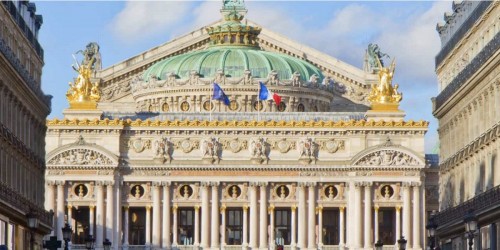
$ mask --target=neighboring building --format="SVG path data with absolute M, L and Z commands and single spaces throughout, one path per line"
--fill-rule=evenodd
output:
M 402 96 L 392 84 L 393 63 L 388 67 L 379 63 L 381 53 L 377 46 L 369 45 L 364 71 L 263 28 L 258 28 L 248 20 L 241 22 L 246 9 L 241 1 L 224 1 L 223 20 L 209 27 L 194 31 L 113 66 L 100 70 L 99 46 L 93 42 L 88 45 L 77 76 L 67 95 L 71 107 L 63 112 L 66 118 L 49 120 L 47 136 L 46 208 L 55 210 L 55 233 L 61 238 L 61 228 L 67 219 L 74 230 L 73 245 L 83 244 L 87 234 L 93 235 L 99 248 L 107 237 L 114 246 L 141 249 L 146 247 L 191 249 L 195 246 L 216 249 L 222 246 L 226 249 L 269 249 L 281 244 L 287 248 L 314 249 L 370 249 L 378 238 L 393 246 L 402 235 L 408 239 L 408 249 L 423 249 L 425 241 L 426 204 L 424 138 L 429 123 L 424 121 L 404 121 L 404 112 L 397 109 Z M 264 82 L 266 88 L 282 97 L 280 102 L 258 101 L 259 81 Z M 224 105 L 224 94 L 212 91 L 216 81 L 224 91 L 230 105 Z
M 443 249 L 464 249 L 467 245 L 464 223 L 464 217 L 470 209 L 478 217 L 480 229 L 473 243 L 476 249 L 498 249 L 500 214 L 500 146 L 499 142 L 500 126 L 500 1 L 453 1 L 453 13 L 445 13 L 445 25 L 438 24 L 437 29 L 441 37 L 442 47 L 436 58 L 436 68 L 439 84 L 439 94 L 433 101 L 433 114 L 439 120 L 440 158 L 440 211 L 437 217 L 439 238 Z
M 28 249 L 30 241 L 30 229 L 28 225 L 28 214 L 32 215 L 39 219 L 39 225 L 34 231 L 34 239 L 35 249 L 41 249 L 42 236 L 50 232 L 51 224 L 51 215 L 44 208 L 45 139 L 46 129 L 46 119 L 50 111 L 50 102 L 51 96 L 44 95 L 41 89 L 41 73 L 43 65 L 43 51 L 38 42 L 38 31 L 42 23 L 42 16 L 36 14 L 36 5 L 27 1 L 0 1 L 0 8 L 0 245 L 5 245 L 10 249 Z

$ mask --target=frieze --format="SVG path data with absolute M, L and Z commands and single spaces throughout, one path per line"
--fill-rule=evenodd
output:
M 173 143 L 175 149 L 179 149 L 183 151 L 184 153 L 188 153 L 195 149 L 199 149 L 200 142 L 198 141 L 200 140 L 191 140 L 190 138 L 186 138 L 186 139 L 174 141 Z
M 324 176 L 324 177 L 331 176 L 346 176 L 349 174 L 346 172 L 330 172 L 312 171 L 301 171 L 300 173 L 299 171 L 299 176 L 310 176 L 314 177 L 319 176 L 319 177 Z
M 108 157 L 97 151 L 88 149 L 80 148 L 72 149 L 64 151 L 51 158 L 47 163 L 49 165 L 112 165 L 113 161 Z
M 302 163 L 307 164 L 311 163 L 315 164 L 318 158 L 319 150 L 318 144 L 316 143 L 314 138 L 301 138 L 297 143 L 297 148 L 299 156 L 299 161 Z
M 202 156 L 202 160 L 207 163 L 211 164 L 214 163 L 218 163 L 220 160 L 220 156 L 222 152 L 222 149 L 221 144 L 218 139 L 219 138 L 210 137 L 212 138 L 207 138 L 202 140 L 200 144 L 200 152 Z
M 256 164 L 267 163 L 269 159 L 268 157 L 270 150 L 270 144 L 268 143 L 267 142 L 266 138 L 258 137 L 260 138 L 251 138 L 249 144 L 249 149 L 251 157 L 251 161 Z
M 344 150 L 345 148 L 345 141 L 343 140 L 330 139 L 328 140 L 318 140 L 319 148 L 321 150 L 323 150 L 333 154 L 340 150 Z
M 142 152 L 146 149 L 151 149 L 151 140 L 147 139 L 137 138 L 136 139 L 132 139 L 128 141 L 128 148 L 129 148 L 133 149 L 136 153 L 140 153 Z
M 166 162 L 170 163 L 172 159 L 173 149 L 173 144 L 170 139 L 170 138 L 165 137 L 161 137 L 161 138 L 155 140 L 154 143 L 154 156 L 153 160 L 157 163 L 162 164 Z
M 288 140 L 285 138 L 281 138 L 283 139 L 275 140 L 270 140 L 271 149 L 276 150 L 277 150 L 281 153 L 286 153 L 292 150 L 296 149 L 296 143 L 297 142 Z
M 134 176 L 169 176 L 171 175 L 171 171 L 161 170 L 146 170 L 132 169 L 130 174 Z
M 224 150 L 228 150 L 234 153 L 237 153 L 241 151 L 241 150 L 245 150 L 248 149 L 248 142 L 245 140 L 240 140 L 239 138 L 235 138 L 233 139 L 220 139 L 219 142 L 221 143 L 222 147 Z
M 382 166 L 414 166 L 419 165 L 419 161 L 411 156 L 405 153 L 399 151 L 393 150 L 378 150 L 380 151 L 373 152 L 363 157 L 352 165 Z

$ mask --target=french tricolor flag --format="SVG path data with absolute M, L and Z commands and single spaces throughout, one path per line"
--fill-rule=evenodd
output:
M 259 100 L 274 100 L 275 104 L 278 105 L 281 103 L 281 96 L 268 90 L 266 86 L 261 82 L 259 82 L 260 86 L 259 95 Z

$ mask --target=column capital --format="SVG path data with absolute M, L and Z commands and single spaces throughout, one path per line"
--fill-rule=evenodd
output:
M 345 209 L 345 206 L 340 206 L 339 209 L 342 213 Z
M 405 188 L 408 188 L 412 186 L 412 183 L 410 182 L 402 182 L 402 185 L 401 186 Z
M 199 210 L 201 206 L 197 204 L 197 205 L 194 206 L 195 211 L 199 211 Z
M 115 182 L 113 181 L 115 180 L 107 180 L 109 181 L 104 181 L 104 184 L 107 186 L 113 186 Z
M 94 203 L 93 205 L 92 203 L 90 206 L 89 204 L 89 209 L 93 210 L 95 207 Z
M 219 211 L 220 209 L 220 213 L 221 213 L 225 212 L 226 208 L 226 204 L 225 203 L 221 203 L 223 204 L 221 205 Z
M 58 181 L 54 181 L 55 185 L 60 186 L 64 186 L 65 185 L 65 181 L 61 180 L 56 180 Z
M 242 207 L 243 210 L 246 211 L 247 211 L 249 207 L 248 204 L 244 204 Z
M 421 182 L 411 182 L 411 186 L 416 187 L 420 187 L 421 186 Z
M 259 182 L 251 181 L 248 183 L 249 187 L 255 187 L 259 186 Z
M 96 187 L 101 187 L 105 185 L 106 185 L 106 181 L 98 180 L 100 181 L 95 181 L 94 184 Z
M 380 208 L 378 204 L 376 205 L 374 205 L 374 209 L 377 213 L 379 209 Z
M 258 186 L 263 187 L 267 187 L 268 183 L 269 182 L 258 182 Z
M 354 187 L 357 189 L 362 188 L 360 187 L 364 186 L 364 182 L 359 181 L 355 181 L 354 183 Z
M 129 205 L 124 205 L 122 206 L 125 211 L 128 211 L 129 209 Z
M 274 211 L 275 207 L 274 204 L 271 204 L 268 208 L 268 214 L 270 214 Z
M 200 186 L 205 188 L 209 186 L 210 186 L 210 182 L 206 181 L 202 181 L 201 183 L 200 181 Z
M 147 205 L 145 206 L 146 210 L 147 211 L 151 210 L 152 206 L 151 205 Z
M 402 206 L 400 205 L 396 205 L 396 208 L 395 206 L 396 211 L 400 212 L 399 211 L 401 210 Z
M 172 212 L 175 213 L 177 211 L 178 207 L 178 206 L 175 202 L 172 207 Z
M 307 187 L 307 182 L 298 182 L 297 185 L 298 188 L 302 188 Z
M 163 182 L 159 181 L 153 181 L 151 184 L 151 186 L 155 187 L 159 187 L 163 186 Z
M 208 184 L 213 187 L 218 187 L 220 184 L 221 183 L 216 181 L 212 181 Z
M 171 186 L 171 182 L 169 181 L 162 181 L 161 183 L 161 187 L 162 186 L 166 187 Z
M 317 214 L 318 214 L 322 212 L 323 208 L 323 206 L 321 205 L 315 208 L 316 215 Z
M 291 211 L 294 212 L 296 211 L 297 207 L 296 203 L 295 205 L 294 203 L 291 207 Z
M 67 204 L 67 208 L 70 209 L 72 209 L 73 205 L 72 207 L 72 204 Z
M 316 185 L 316 182 L 306 182 L 306 186 L 309 187 L 313 187 L 313 189 Z
M 369 188 L 374 184 L 372 182 L 366 181 L 364 182 L 363 183 L 363 184 L 365 188 Z
M 45 184 L 49 186 L 53 186 L 56 185 L 56 181 L 52 180 L 45 180 Z

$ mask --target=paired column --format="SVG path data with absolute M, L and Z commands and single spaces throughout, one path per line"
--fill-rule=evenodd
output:
M 281 242 L 276 242 L 276 239 L 274 231 L 275 229 L 275 220 L 274 205 L 270 205 L 268 209 L 269 219 L 270 217 L 269 225 L 270 223 L 269 238 L 269 249 L 274 249 L 274 246 Z
M 345 216 L 344 214 L 345 212 L 345 208 L 346 207 L 342 206 L 340 207 L 339 208 L 339 225 L 340 223 L 339 229 L 340 233 L 339 234 L 339 246 L 342 248 L 345 244 L 345 224 L 344 220 Z
M 323 208 L 324 207 L 321 206 L 317 207 L 318 219 L 318 247 L 320 247 L 320 249 L 323 245 L 323 235 L 322 231 L 323 227 L 323 216 L 322 212 Z
M 199 246 L 200 244 L 200 218 L 199 220 L 200 216 L 199 213 L 200 207 L 201 206 L 197 205 L 194 207 L 195 211 L 195 222 L 194 227 L 195 225 L 194 236 L 194 246 Z
M 122 233 L 121 229 L 122 223 L 122 216 L 118 216 L 122 214 L 122 209 L 121 202 L 122 202 L 120 193 L 121 187 L 120 189 L 121 182 L 116 180 L 114 188 L 115 195 L 114 200 L 115 198 L 115 209 L 114 230 L 114 234 L 113 245 L 115 250 L 118 250 L 121 245 L 121 237 L 120 237 Z
M 292 249 L 296 249 L 295 248 L 297 242 L 296 235 L 297 228 L 296 213 L 297 206 L 296 205 L 292 205 L 291 210 L 291 243 Z
M 244 205 L 243 208 L 243 234 L 242 245 L 245 247 L 249 246 L 248 245 L 248 205 Z
M 420 217 L 420 189 L 421 183 L 415 182 L 416 183 L 412 183 L 413 189 L 413 242 L 413 249 L 419 249 L 421 248 L 420 241 L 420 230 L 421 226 Z
M 65 196 L 64 192 L 65 182 L 63 181 L 56 181 L 57 189 L 57 212 L 56 210 L 57 225 L 55 234 L 56 234 L 58 239 L 63 240 L 62 229 L 64 226 L 65 207 L 64 204 Z
M 411 246 L 410 242 L 411 238 L 411 224 L 410 222 L 411 218 L 411 214 L 410 191 L 411 183 L 405 182 L 404 182 L 402 186 L 403 188 L 403 235 L 407 240 L 407 246 Z
M 171 225 L 170 219 L 171 221 L 169 212 L 171 208 L 170 201 L 170 183 L 168 182 L 162 182 L 163 188 L 163 200 L 162 221 L 162 248 L 170 248 L 171 244 L 170 243 L 170 238 L 171 230 L 170 223 Z
M 315 197 L 315 191 L 316 183 L 312 182 L 311 182 L 307 184 L 308 188 L 308 238 L 308 248 L 311 249 L 315 249 L 316 247 L 316 240 L 315 213 L 316 204 Z
M 172 244 L 173 246 L 177 246 L 178 244 L 178 217 L 177 208 L 178 208 L 177 204 L 174 204 L 172 208 L 173 218 L 173 233 L 172 231 L 173 237 L 172 241 L 173 240 Z M 198 235 L 197 237 L 196 231 L 197 233 L 199 223 L 197 223 L 199 219 L 198 213 L 199 207 L 197 206 L 195 206 L 195 242 L 195 247 L 198 243 L 196 242 Z
M 396 207 L 396 239 L 400 239 L 401 235 L 401 214 L 400 216 L 401 207 L 402 206 L 398 205 Z
M 148 205 L 146 207 L 146 221 L 145 228 L 146 226 L 145 235 L 146 239 L 145 240 L 145 244 L 146 246 L 150 246 L 151 244 L 151 207 L 152 206 Z
M 378 217 L 379 207 L 380 206 L 376 205 L 374 207 L 374 233 L 375 241 L 381 240 L 379 236 L 379 219 Z M 396 239 L 400 239 L 397 237 L 398 231 L 398 227 L 397 223 L 398 217 L 397 219 L 398 214 L 396 211 Z
M 258 218 L 257 209 L 258 211 L 257 202 L 257 189 L 258 183 L 250 183 L 249 187 L 250 197 L 250 247 L 253 248 L 257 248 L 258 246 L 257 240 L 258 234 L 257 226 Z
M 220 227 L 221 233 L 221 243 L 220 241 L 221 246 L 225 246 L 226 244 L 226 208 L 225 204 L 222 204 L 220 209 L 221 217 L 221 223 Z M 245 226 L 244 224 L 243 226 Z
M 202 182 L 201 184 L 202 204 L 201 231 L 202 234 L 201 239 L 201 247 L 206 248 L 211 247 L 209 246 L 210 234 L 210 224 L 209 215 L 210 217 L 209 208 L 209 188 L 208 190 L 210 183 L 208 182 Z
M 106 206 L 106 238 L 111 241 L 113 240 L 113 223 L 114 216 L 115 218 L 113 211 L 114 205 L 113 192 L 114 194 L 113 186 L 114 188 L 114 183 L 113 181 L 109 181 L 107 182 L 106 183 L 107 187 L 106 194 L 106 201 L 107 199 Z
M 56 211 L 55 206 L 54 208 L 55 202 L 55 181 L 46 181 L 46 194 L 47 192 L 45 203 L 45 209 L 48 211 L 53 210 L 51 211 Z M 55 230 L 53 229 L 51 232 L 51 236 L 53 236 L 55 232 Z M 51 224 L 52 228 L 57 228 L 53 225 L 52 226 Z M 57 220 L 52 220 L 55 221 Z
M 160 224 L 161 220 L 160 215 L 160 188 L 162 184 L 161 182 L 153 182 L 152 184 L 153 212 L 153 227 L 152 244 L 153 248 L 158 248 L 160 245 L 160 237 L 161 233 Z
M 261 182 L 260 184 L 259 182 L 260 190 L 260 219 L 259 217 L 260 225 L 260 245 L 259 243 L 260 248 L 268 248 L 267 243 L 268 239 L 267 234 L 268 229 L 267 228 L 268 224 L 267 213 L 267 183 L 265 182 Z
M 354 232 L 354 246 L 356 249 L 361 248 L 362 244 L 362 235 L 361 228 L 363 228 L 361 209 L 362 204 L 361 203 L 361 186 L 364 184 L 361 182 L 355 182 L 354 185 L 354 216 L 355 222 L 354 227 L 351 227 L 351 229 L 356 229 L 356 232 Z
M 97 248 L 101 247 L 103 242 L 104 226 L 105 226 L 104 221 L 104 185 L 107 184 L 103 181 L 97 181 L 95 186 L 96 190 L 96 227 L 95 244 Z
M 89 235 L 94 235 L 94 231 L 95 219 L 94 221 L 95 215 L 95 207 L 94 205 L 90 205 L 89 208 Z M 128 226 L 126 229 L 128 230 Z M 128 213 L 127 214 L 128 216 Z M 128 217 L 127 218 L 128 220 Z
M 219 228 L 220 230 L 219 221 L 219 212 L 220 214 L 219 208 L 218 187 L 219 183 L 215 182 L 213 182 L 212 184 L 211 182 L 212 196 L 212 206 L 211 210 L 212 214 L 211 217 L 211 247 L 214 248 L 219 248 Z
M 129 206 L 124 206 L 123 208 L 124 212 L 124 216 L 123 221 L 124 219 L 123 228 L 123 244 L 124 246 L 128 246 L 129 244 Z M 92 223 L 91 224 L 92 226 Z
M 307 238 L 306 231 L 307 226 L 306 223 L 306 208 L 305 187 L 305 183 L 298 183 L 298 187 L 297 187 L 299 203 L 298 210 L 298 241 L 297 246 L 302 249 L 306 247 L 306 236 Z
M 370 182 L 365 182 L 364 185 L 364 239 L 364 247 L 365 249 L 372 248 L 373 241 L 372 236 L 372 226 L 370 225 L 372 221 L 371 214 L 372 216 L 372 200 L 371 196 L 372 188 L 372 183 Z

